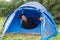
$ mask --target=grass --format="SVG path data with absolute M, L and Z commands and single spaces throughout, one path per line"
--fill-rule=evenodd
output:
M 31 36 L 33 35 L 28 35 L 16 34 L 6 34 L 4 38 L 2 39 L 5 40 L 40 40 L 40 37 L 38 36 L 33 36 L 35 35 Z
M 3 40 L 41 40 L 41 36 L 36 36 L 36 35 L 24 35 L 24 34 L 5 34 L 5 36 L 4 37 Z M 5 17 L 0 17 L 0 37 L 2 32 L 3 25 L 5 20 Z M 50 40 L 60 40 L 60 34 L 58 34 L 55 38 L 51 38 Z M 60 27 L 59 27 L 59 30 L 60 30 Z M 59 26 L 60 26 L 60 25 Z

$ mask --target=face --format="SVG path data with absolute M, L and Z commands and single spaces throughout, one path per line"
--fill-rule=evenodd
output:
M 27 21 L 27 19 L 24 15 L 21 17 L 23 21 Z

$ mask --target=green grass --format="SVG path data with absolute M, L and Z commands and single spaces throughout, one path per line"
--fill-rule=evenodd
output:
M 38 36 L 33 36 L 35 35 L 31 36 L 33 35 L 28 35 L 16 34 L 6 34 L 4 38 L 2 39 L 5 40 L 40 40 L 40 37 Z
M 25 35 L 25 34 L 5 34 L 5 36 L 4 37 L 3 40 L 40 40 L 41 39 L 41 36 L 36 36 L 36 35 Z M 2 32 L 3 25 L 5 20 L 5 17 L 0 17 L 0 37 Z M 55 38 L 51 38 L 50 40 L 60 40 L 60 34 L 57 35 Z M 59 30 L 60 30 L 60 27 L 59 27 Z M 60 25 L 59 26 L 60 26 Z

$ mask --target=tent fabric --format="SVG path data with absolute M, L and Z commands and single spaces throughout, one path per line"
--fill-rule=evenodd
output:
M 6 20 L 4 24 L 4 29 L 2 35 L 3 37 L 6 32 L 9 33 L 36 33 L 41 34 L 42 38 L 42 40 L 47 39 L 45 40 L 49 40 L 47 38 L 51 37 L 52 36 L 56 36 L 58 32 L 57 30 L 57 26 L 52 17 L 49 11 L 41 4 L 37 2 L 30 2 L 26 3 L 22 5 L 9 15 Z M 38 18 L 43 17 L 43 19 L 41 22 L 37 21 L 39 22 L 36 21 L 37 24 L 38 22 L 39 24 L 36 28 L 32 29 L 25 29 L 21 27 L 23 26 L 21 26 L 23 21 L 18 17 L 22 14 L 23 14 L 28 18 Z

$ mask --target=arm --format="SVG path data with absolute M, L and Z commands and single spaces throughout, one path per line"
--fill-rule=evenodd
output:
M 39 17 L 41 18 L 34 18 L 37 20 L 42 21 L 43 17 Z

